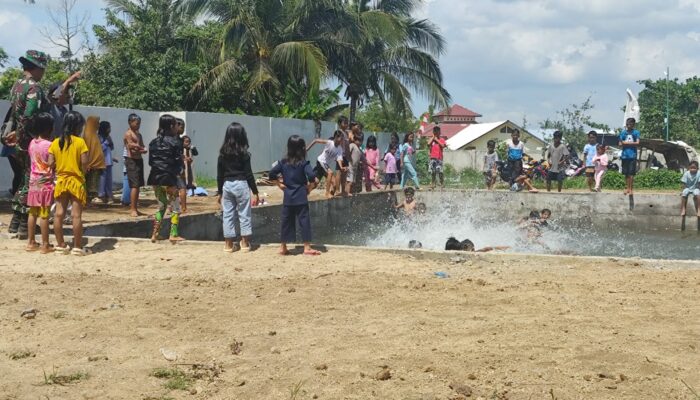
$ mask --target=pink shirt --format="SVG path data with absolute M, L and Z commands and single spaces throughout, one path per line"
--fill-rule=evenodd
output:
M 445 139 L 439 138 L 438 141 L 441 144 L 439 145 L 434 142 L 431 142 L 430 149 L 430 157 L 431 159 L 435 159 L 442 160 L 443 158 L 443 149 L 440 145 L 444 146 L 446 143 Z
M 51 141 L 43 139 L 39 137 L 31 141 L 28 149 L 28 153 L 31 163 L 29 184 L 27 198 L 27 205 L 31 207 L 50 207 L 53 201 L 54 181 L 54 171 L 49 165 L 48 161 L 49 155 L 49 149 L 52 143 Z
M 35 138 L 30 144 L 28 152 L 31 163 L 31 169 L 30 182 L 53 182 L 54 176 L 53 171 L 48 163 L 49 149 L 52 142 L 41 138 Z
M 595 168 L 595 172 L 603 171 L 606 170 L 609 162 L 608 158 L 606 154 L 602 154 L 604 155 L 597 155 L 593 158 L 592 163 L 594 164 Z
M 384 160 L 386 164 L 385 173 L 389 174 L 393 174 L 397 173 L 396 159 L 394 155 L 390 152 L 389 152 L 385 154 Z
M 367 163 L 372 166 L 376 168 L 378 164 L 379 160 L 379 151 L 376 149 L 366 149 L 365 151 L 365 155 Z

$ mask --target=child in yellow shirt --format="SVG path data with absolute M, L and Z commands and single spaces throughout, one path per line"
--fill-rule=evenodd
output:
M 82 210 L 87 198 L 85 182 L 85 174 L 88 162 L 88 148 L 85 141 L 79 136 L 86 121 L 80 113 L 72 111 L 65 115 L 61 136 L 53 141 L 49 149 L 49 164 L 54 166 L 56 178 L 54 194 L 56 205 L 56 212 L 54 220 L 54 228 L 57 244 L 56 251 L 66 254 L 70 252 L 74 255 L 82 256 L 86 254 L 82 246 Z M 72 206 L 73 250 L 65 243 L 63 233 L 63 221 L 70 201 Z

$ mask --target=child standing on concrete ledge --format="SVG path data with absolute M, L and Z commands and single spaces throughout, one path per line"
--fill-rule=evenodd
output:
M 585 173 L 587 180 L 588 187 L 591 192 L 595 192 L 594 186 L 595 178 L 595 169 L 594 160 L 596 153 L 597 145 L 596 147 L 597 133 L 594 131 L 590 131 L 588 134 L 588 143 L 584 146 L 583 151 L 584 158 L 585 162 Z
M 547 159 L 550 166 L 546 181 L 546 188 L 549 193 L 551 190 L 551 181 L 556 179 L 558 192 L 562 192 L 563 182 L 566 176 L 565 171 L 565 166 L 569 156 L 569 152 L 566 146 L 562 144 L 562 131 L 555 131 L 553 135 L 553 143 L 549 145 L 547 153 Z
M 498 154 L 495 151 L 495 141 L 490 139 L 487 143 L 487 153 L 484 157 L 483 173 L 487 190 L 492 191 L 495 184 L 498 175 L 497 164 L 499 160 Z
M 700 217 L 700 210 L 698 206 L 698 198 L 700 195 L 700 174 L 698 174 L 698 161 L 692 161 L 689 166 L 688 171 L 685 172 L 681 179 L 683 185 L 683 189 L 681 194 L 682 198 L 681 211 L 681 216 L 686 216 L 686 205 L 689 196 L 693 197 L 694 204 L 697 216 Z
M 622 152 L 621 157 L 622 167 L 621 172 L 626 178 L 626 188 L 623 193 L 626 195 L 632 195 L 633 191 L 634 177 L 637 171 L 636 161 L 637 155 L 637 147 L 639 147 L 640 139 L 640 132 L 635 129 L 636 120 L 633 118 L 628 118 L 626 122 L 626 130 L 622 131 L 619 136 L 619 146 L 622 147 Z
M 306 145 L 304 139 L 297 135 L 293 135 L 288 139 L 287 148 L 287 155 L 285 159 L 281 160 L 269 171 L 270 180 L 277 180 L 279 188 L 284 192 L 281 222 L 281 245 L 279 255 L 290 255 L 287 244 L 296 242 L 296 227 L 297 221 L 301 229 L 301 234 L 304 245 L 304 255 L 315 256 L 320 255 L 320 252 L 311 248 L 312 239 L 308 200 L 308 195 L 315 187 L 318 182 L 316 174 L 306 159 Z
M 602 180 L 605 173 L 607 169 L 609 163 L 608 158 L 606 154 L 606 148 L 603 144 L 598 144 L 596 148 L 596 156 L 593 158 L 594 172 L 595 187 L 594 191 L 601 192 Z

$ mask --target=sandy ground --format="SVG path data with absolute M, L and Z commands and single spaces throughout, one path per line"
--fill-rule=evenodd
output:
M 263 247 L 251 253 L 223 254 L 221 244 L 156 244 L 108 239 L 93 244 L 96 253 L 87 257 L 29 254 L 22 251 L 24 243 L 0 238 L 0 399 L 417 399 L 698 399 L 686 385 L 700 391 L 700 263 L 505 255 L 456 256 L 422 252 L 398 254 L 370 250 L 330 248 L 320 257 L 278 256 L 274 247 Z M 190 364 L 217 365 L 185 390 L 164 388 L 167 380 L 150 376 L 155 368 L 177 368 L 190 373 Z M 44 373 L 66 376 L 82 372 L 88 375 L 70 384 L 45 384 Z M 39 310 L 33 320 L 22 317 L 20 313 L 29 308 Z M 178 361 L 167 361 L 159 349 L 177 353 Z M 434 276 L 437 270 L 450 274 L 445 280 Z M 12 360 L 23 352 L 29 357 Z

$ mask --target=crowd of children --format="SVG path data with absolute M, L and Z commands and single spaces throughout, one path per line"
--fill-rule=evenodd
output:
M 106 203 L 112 200 L 112 166 L 119 161 L 112 154 L 111 124 L 92 115 L 86 119 L 78 112 L 65 113 L 59 138 L 52 138 L 55 122 L 51 114 L 41 113 L 34 118 L 36 136 L 29 145 L 31 172 L 27 204 L 30 208 L 28 251 L 61 252 L 82 255 L 82 210 L 95 197 Z M 419 189 L 413 147 L 414 133 L 405 134 L 402 144 L 395 133 L 384 155 L 378 151 L 376 136 L 369 136 L 365 142 L 362 125 L 340 118 L 338 128 L 329 140 L 317 139 L 307 145 L 301 137 L 294 135 L 288 139 L 286 157 L 276 163 L 268 176 L 284 191 L 280 254 L 289 254 L 287 244 L 295 240 L 297 223 L 301 230 L 305 255 L 319 255 L 311 246 L 311 230 L 307 195 L 325 179 L 325 192 L 327 197 L 352 195 L 362 190 L 381 189 L 380 176 L 384 176 L 384 189 L 392 189 L 396 183 L 404 190 L 404 200 L 394 206 L 409 217 L 415 213 L 425 213 L 425 204 L 415 202 L 415 191 Z M 194 185 L 192 162 L 197 152 L 184 132 L 184 121 L 167 114 L 160 117 L 156 138 L 145 147 L 140 131 L 140 118 L 133 113 L 128 120 L 130 126 L 124 136 L 125 192 L 129 193 L 132 215 L 140 215 L 137 206 L 140 188 L 146 183 L 153 187 L 158 203 L 151 234 L 152 241 L 159 241 L 163 218 L 170 211 L 169 241 L 176 242 L 183 240 L 179 234 L 179 215 L 186 210 L 186 196 Z M 219 201 L 223 210 L 223 227 L 226 252 L 250 250 L 252 233 L 251 208 L 259 203 L 258 193 L 251 166 L 251 159 L 245 127 L 233 122 L 226 130 L 217 165 L 217 178 Z M 596 143 L 597 134 L 591 131 L 583 151 L 587 181 L 590 191 L 599 192 L 609 162 L 604 145 Z M 511 190 L 537 192 L 523 168 L 524 145 L 517 129 L 506 144 Z M 625 130 L 619 136 L 626 187 L 625 194 L 632 194 L 639 136 L 634 119 L 628 119 Z M 548 192 L 554 180 L 561 191 L 570 152 L 562 142 L 562 134 L 557 130 L 546 153 L 549 169 L 546 179 Z M 437 126 L 428 144 L 430 151 L 429 169 L 433 186 L 444 186 L 443 151 L 446 145 Z M 692 162 L 682 181 L 683 186 L 681 214 L 685 216 L 687 199 L 692 196 L 699 217 L 700 178 L 697 162 Z M 483 161 L 483 173 L 486 187 L 492 191 L 499 174 L 499 160 L 495 142 L 490 140 Z M 544 210 L 521 222 L 529 241 L 537 242 L 551 212 Z M 74 239 L 72 248 L 64 242 L 62 231 L 64 220 L 70 210 Z M 474 251 L 473 243 L 450 238 L 445 249 Z M 54 229 L 57 243 L 53 248 L 48 241 L 51 205 L 55 205 Z M 317 143 L 324 146 L 313 167 L 306 158 L 308 150 Z M 147 154 L 150 168 L 148 179 L 144 180 L 142 156 Z M 41 229 L 42 244 L 35 242 L 36 223 Z M 413 180 L 415 188 L 405 186 L 408 180 Z M 475 251 L 491 251 L 493 247 Z

